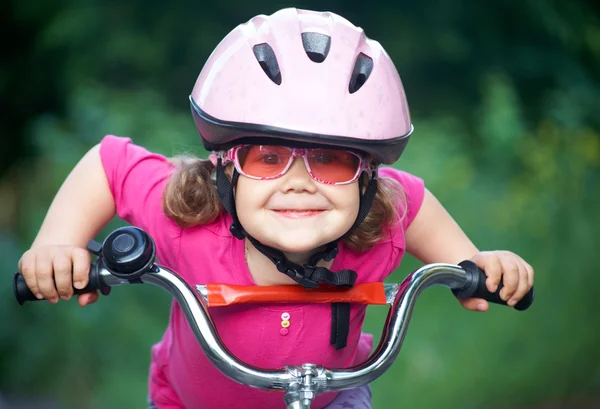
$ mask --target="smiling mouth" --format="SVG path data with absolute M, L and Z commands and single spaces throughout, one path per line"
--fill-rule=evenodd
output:
M 298 218 L 313 217 L 318 215 L 324 212 L 326 210 L 320 209 L 303 210 L 295 209 L 276 209 L 278 210 L 272 209 L 275 213 L 284 217 L 297 219 Z

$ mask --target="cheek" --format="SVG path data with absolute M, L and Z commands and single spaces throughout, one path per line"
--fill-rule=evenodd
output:
M 255 228 L 255 224 L 260 223 L 260 212 L 265 206 L 271 194 L 271 190 L 268 183 L 264 181 L 258 181 L 246 178 L 242 176 L 238 180 L 235 191 L 235 205 L 238 218 L 243 227 L 249 232 Z
M 235 194 L 236 210 L 239 216 L 242 213 L 247 213 L 251 211 L 261 204 L 260 185 L 255 181 L 241 176 L 238 180 L 235 190 Z
M 327 186 L 323 192 L 328 199 L 333 205 L 336 210 L 344 217 L 352 219 L 348 221 L 351 225 L 358 215 L 360 204 L 360 198 L 357 182 L 349 185 L 333 186 Z

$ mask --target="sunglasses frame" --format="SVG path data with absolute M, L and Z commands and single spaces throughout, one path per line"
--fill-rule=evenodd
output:
M 238 173 L 251 179 L 258 180 L 272 180 L 277 179 L 285 175 L 290 168 L 297 157 L 302 157 L 307 171 L 313 180 L 326 185 L 344 185 L 352 183 L 358 180 L 363 171 L 366 172 L 371 179 L 374 173 L 373 169 L 366 158 L 353 151 L 342 149 L 338 150 L 352 154 L 359 159 L 359 166 L 353 178 L 347 181 L 339 182 L 332 182 L 321 179 L 314 174 L 309 164 L 308 155 L 309 150 L 314 149 L 331 149 L 329 148 L 297 148 L 279 145 L 260 145 L 263 146 L 276 146 L 284 148 L 292 152 L 286 167 L 276 176 L 259 177 L 246 174 L 242 169 L 239 159 L 238 153 L 240 149 L 251 146 L 256 146 L 251 144 L 242 144 L 233 147 L 226 151 L 217 152 L 218 157 L 222 160 L 223 165 L 233 162 Z

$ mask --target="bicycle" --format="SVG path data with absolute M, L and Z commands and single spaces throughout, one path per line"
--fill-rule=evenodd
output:
M 480 297 L 493 303 L 507 305 L 499 296 L 502 285 L 492 295 L 485 287 L 486 275 L 472 261 L 464 261 L 456 265 L 439 263 L 426 265 L 409 274 L 403 282 L 398 284 L 371 283 L 359 284 L 350 289 L 319 288 L 307 290 L 299 286 L 238 286 L 218 284 L 196 285 L 194 289 L 173 271 L 155 262 L 156 249 L 153 239 L 140 228 L 129 226 L 117 229 L 108 235 L 102 244 L 92 241 L 87 249 L 98 258 L 91 264 L 89 284 L 83 289 L 73 291 L 77 294 L 99 290 L 101 294 L 108 295 L 113 287 L 129 284 L 154 284 L 170 293 L 180 305 L 200 345 L 212 364 L 234 381 L 254 388 L 283 391 L 287 409 L 309 409 L 315 396 L 325 392 L 355 388 L 370 383 L 382 375 L 392 364 L 400 351 L 417 298 L 425 288 L 435 285 L 447 286 L 459 298 Z M 389 304 L 390 308 L 378 347 L 365 363 L 351 368 L 327 368 L 311 363 L 274 369 L 259 368 L 245 364 L 229 352 L 222 342 L 210 318 L 207 308 L 253 302 L 356 302 L 366 304 Z M 22 275 L 17 272 L 13 279 L 13 290 L 19 304 L 38 300 L 28 288 Z M 534 302 L 534 288 L 513 308 L 524 311 Z

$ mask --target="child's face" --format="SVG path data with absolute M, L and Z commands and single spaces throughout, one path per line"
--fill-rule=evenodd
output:
M 302 159 L 297 157 L 288 171 L 281 177 L 271 180 L 254 180 L 241 175 L 237 183 L 235 196 L 237 215 L 244 229 L 252 236 L 267 246 L 277 248 L 286 253 L 309 252 L 339 238 L 351 228 L 358 215 L 359 205 L 359 188 L 357 182 L 343 185 L 328 185 L 315 181 L 309 174 Z

